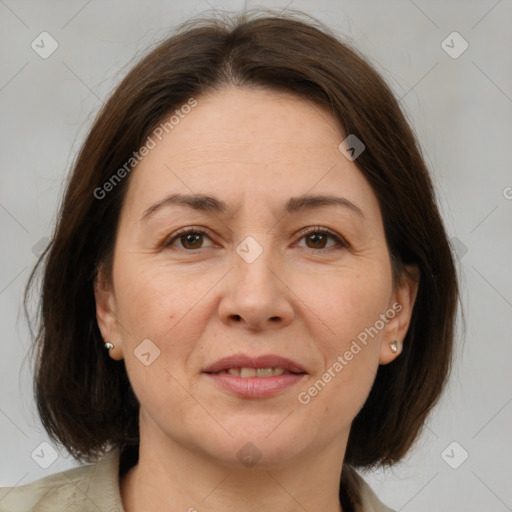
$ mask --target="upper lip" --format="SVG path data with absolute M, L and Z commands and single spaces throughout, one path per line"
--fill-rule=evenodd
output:
M 215 373 L 233 368 L 281 368 L 289 371 L 293 373 L 307 373 L 299 364 L 292 360 L 273 354 L 267 354 L 255 357 L 240 353 L 220 359 L 202 371 L 205 373 Z

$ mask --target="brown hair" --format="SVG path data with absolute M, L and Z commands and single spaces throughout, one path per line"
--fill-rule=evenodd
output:
M 439 398 L 450 370 L 458 290 L 453 258 L 436 203 L 431 180 L 414 135 L 389 87 L 359 53 L 317 22 L 300 20 L 297 15 L 242 15 L 227 20 L 211 19 L 192 20 L 154 49 L 130 71 L 100 111 L 77 158 L 67 186 L 53 238 L 37 264 L 27 285 L 26 298 L 39 266 L 44 265 L 38 333 L 35 338 L 35 392 L 39 414 L 48 433 L 79 460 L 93 460 L 109 446 L 138 445 L 138 405 L 127 376 L 124 363 L 112 360 L 105 352 L 96 319 L 93 282 L 100 265 L 111 270 L 116 228 L 130 177 L 117 181 L 100 200 L 97 193 L 143 144 L 153 129 L 171 112 L 191 99 L 230 85 L 268 88 L 294 94 L 328 108 L 338 119 L 346 134 L 355 134 L 367 147 L 355 162 L 378 197 L 396 283 L 404 274 L 407 263 L 419 269 L 420 282 L 411 322 L 400 356 L 391 364 L 380 366 L 368 399 L 353 422 L 344 462 L 358 468 L 392 464 L 402 458 L 418 435 L 429 411 Z

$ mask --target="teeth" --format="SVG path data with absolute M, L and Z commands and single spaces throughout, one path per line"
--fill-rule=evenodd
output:
M 269 377 L 274 375 L 274 369 L 272 368 L 258 368 L 256 371 L 257 378 L 258 377 Z
M 239 373 L 240 377 L 244 378 L 251 377 L 255 377 L 257 373 L 257 370 L 254 368 L 241 368 L 239 371 Z
M 227 374 L 243 378 L 254 377 L 261 377 L 259 378 L 277 376 L 290 372 L 281 368 L 249 368 L 243 367 L 245 368 L 232 368 L 218 372 L 219 375 Z

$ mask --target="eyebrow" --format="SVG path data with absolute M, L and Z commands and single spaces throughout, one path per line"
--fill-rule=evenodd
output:
M 198 211 L 209 212 L 215 214 L 226 214 L 229 210 L 228 205 L 223 201 L 212 196 L 201 194 L 171 194 L 145 210 L 140 221 L 146 220 L 159 210 L 163 208 L 176 205 L 190 208 Z M 327 206 L 336 206 L 345 208 L 364 218 L 364 213 L 360 208 L 349 200 L 345 198 L 332 195 L 305 195 L 297 197 L 293 197 L 288 200 L 284 208 L 285 213 L 291 214 L 311 209 Z

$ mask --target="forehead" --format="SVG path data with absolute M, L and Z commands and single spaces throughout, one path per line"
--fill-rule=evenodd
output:
M 355 164 L 344 157 L 338 148 L 345 136 L 333 114 L 319 105 L 288 94 L 268 90 L 233 88 L 197 98 L 197 105 L 158 138 L 153 135 L 155 146 L 140 162 L 132 176 L 126 202 L 132 206 L 145 207 L 171 193 L 206 193 L 220 197 L 234 206 L 247 202 L 254 203 L 282 204 L 285 198 L 311 193 L 337 193 L 348 195 L 353 202 L 374 203 L 366 206 L 375 208 L 377 203 L 372 190 Z

